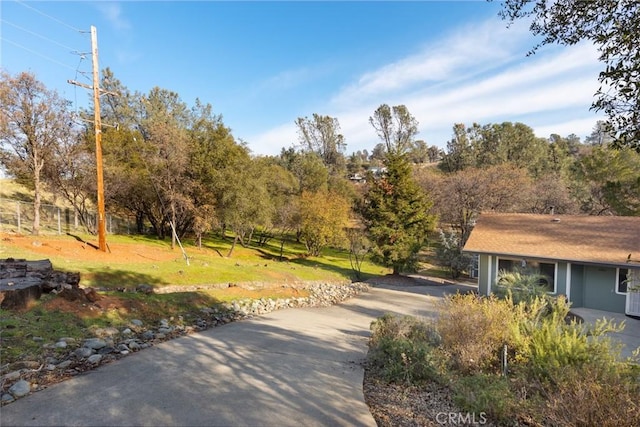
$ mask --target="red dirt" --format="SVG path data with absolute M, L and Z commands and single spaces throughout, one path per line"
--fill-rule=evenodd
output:
M 134 260 L 158 261 L 171 261 L 180 255 L 169 248 L 155 247 L 149 245 L 137 244 L 107 243 L 109 250 L 105 253 L 96 249 L 98 244 L 97 240 L 84 242 L 71 237 L 28 236 L 16 234 L 0 233 L 0 247 L 9 244 L 36 253 L 44 258 L 57 257 L 63 257 L 71 259 L 81 259 L 89 261 L 101 261 L 112 263 L 130 262 Z

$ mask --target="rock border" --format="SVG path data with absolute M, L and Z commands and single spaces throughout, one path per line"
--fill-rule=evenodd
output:
M 82 340 L 82 342 L 70 337 L 60 337 L 56 343 L 44 343 L 43 347 L 49 349 L 70 349 L 58 357 L 47 357 L 41 361 L 23 361 L 0 366 L 0 405 L 8 404 L 31 393 L 47 388 L 48 384 L 59 382 L 78 375 L 164 341 L 237 321 L 253 318 L 278 310 L 289 308 L 316 307 L 330 306 L 344 301 L 370 289 L 369 285 L 363 282 L 343 283 L 310 282 L 295 287 L 308 291 L 309 295 L 304 297 L 274 299 L 270 298 L 253 299 L 245 298 L 201 309 L 201 316 L 196 319 L 192 325 L 183 326 L 181 317 L 159 320 L 156 325 L 145 325 L 142 321 L 134 319 L 125 327 L 119 329 L 114 327 L 98 328 L 93 331 L 94 337 Z M 33 337 L 34 341 L 43 341 L 38 337 Z

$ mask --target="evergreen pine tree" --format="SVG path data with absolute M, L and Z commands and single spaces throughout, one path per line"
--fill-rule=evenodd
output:
M 407 155 L 399 150 L 394 150 L 386 153 L 385 165 L 386 170 L 380 177 L 374 178 L 364 200 L 361 211 L 362 215 L 373 245 L 373 259 L 393 269 L 393 274 L 398 274 L 402 271 L 414 270 L 417 265 L 417 255 L 426 242 L 428 232 L 434 229 L 436 217 L 429 213 L 432 203 L 413 178 Z

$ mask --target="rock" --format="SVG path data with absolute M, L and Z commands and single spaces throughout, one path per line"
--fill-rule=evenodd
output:
M 55 343 L 55 347 L 58 348 L 66 348 L 68 345 L 66 341 L 59 341 Z
M 7 393 L 3 393 L 0 397 L 0 401 L 4 403 L 10 403 L 14 401 L 15 401 L 15 399 L 11 394 Z
M 99 364 L 102 359 L 103 356 L 99 354 L 95 354 L 91 356 L 87 359 L 88 364 L 89 363 L 95 365 L 95 364 Z
M 123 336 L 124 335 L 129 335 L 133 333 L 131 329 L 129 328 L 127 328 L 122 331 Z
M 116 352 L 116 348 L 115 348 L 112 346 L 107 346 L 98 350 L 98 353 L 102 355 L 108 354 Z
M 20 380 L 10 387 L 8 391 L 15 397 L 22 397 L 26 395 L 30 392 L 31 388 L 31 387 L 30 383 L 25 380 Z
M 1 377 L 0 377 L 4 383 L 5 379 L 7 381 L 13 381 L 18 379 L 19 378 L 20 378 L 21 373 L 18 369 L 17 371 L 13 371 L 6 374 Z
M 94 350 L 88 347 L 81 347 L 77 349 L 72 353 L 79 359 L 89 358 L 93 353 L 94 355 Z
M 106 346 L 107 344 L 105 340 L 98 338 L 91 338 L 84 341 L 84 347 L 90 348 L 96 350 L 100 349 Z
M 143 332 L 142 337 L 144 340 L 150 340 L 154 339 L 155 334 L 153 333 L 155 332 L 151 331 L 147 330 L 148 331 Z
M 141 348 L 140 344 L 135 341 L 133 341 L 127 344 L 130 350 L 135 351 L 140 350 Z
M 146 284 L 141 284 L 137 286 L 135 290 L 138 292 L 146 294 L 150 294 L 154 292 L 154 288 L 150 285 Z
M 132 319 L 131 322 L 132 325 L 137 326 L 138 326 L 138 327 L 143 325 L 143 322 L 140 320 L 136 319 Z
M 38 336 L 34 336 L 33 338 L 32 336 L 32 340 L 35 342 L 41 342 L 45 340 L 43 338 Z
M 67 369 L 73 363 L 69 360 L 66 360 L 56 365 L 56 368 L 61 369 Z
M 84 289 L 85 297 L 89 302 L 96 302 L 103 298 L 100 296 L 94 288 L 89 287 Z

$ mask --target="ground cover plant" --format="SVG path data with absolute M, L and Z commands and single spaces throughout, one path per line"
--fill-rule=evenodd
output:
M 640 403 L 636 400 L 640 389 L 640 369 L 637 354 L 631 358 L 623 358 L 619 347 L 607 338 L 607 332 L 620 330 L 624 327 L 604 320 L 590 327 L 568 316 L 569 306 L 563 298 L 553 299 L 537 296 L 516 301 L 509 295 L 503 298 L 459 294 L 446 297 L 441 303 L 437 320 L 427 320 L 386 315 L 372 323 L 369 355 L 368 374 L 385 381 L 411 389 L 433 390 L 434 386 L 446 389 L 451 402 L 459 413 L 485 416 L 497 425 L 627 426 L 640 425 Z

